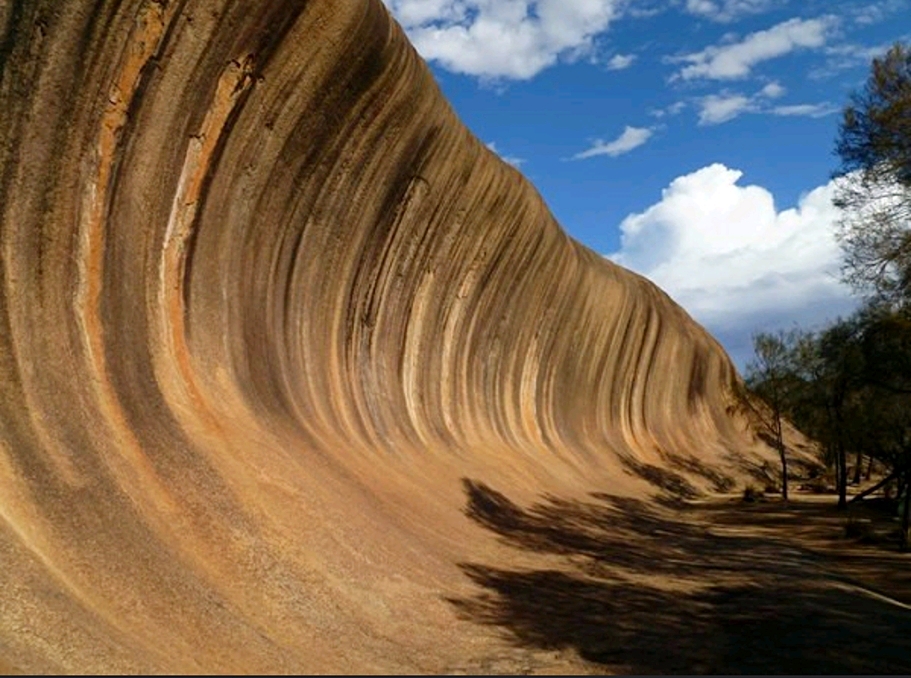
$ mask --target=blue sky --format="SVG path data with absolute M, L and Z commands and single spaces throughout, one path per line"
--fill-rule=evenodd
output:
M 750 335 L 757 330 L 817 326 L 852 309 L 856 301 L 838 280 L 839 250 L 833 234 L 838 215 L 831 203 L 830 175 L 837 165 L 833 150 L 841 108 L 866 79 L 871 59 L 896 41 L 911 42 L 911 0 L 838 1 L 796 0 L 384 0 L 432 68 L 440 86 L 465 124 L 500 156 L 516 165 L 536 187 L 566 231 L 585 245 L 654 280 L 720 339 L 741 368 L 751 356 Z

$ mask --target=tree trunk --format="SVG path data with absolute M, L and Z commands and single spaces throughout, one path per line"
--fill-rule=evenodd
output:
M 911 474 L 906 472 L 904 478 L 904 487 L 905 495 L 902 515 L 901 538 L 901 551 L 907 551 L 911 546 L 911 525 L 909 525 L 909 518 L 911 518 Z
M 838 466 L 838 492 L 839 496 L 838 503 L 838 509 L 843 510 L 847 508 L 847 477 L 846 452 L 843 443 L 839 440 L 837 444 Z
M 783 501 L 788 502 L 788 477 L 787 462 L 784 445 L 780 443 L 779 451 L 782 465 L 782 495 Z
M 776 408 L 775 415 L 775 426 L 776 440 L 782 466 L 782 497 L 784 502 L 788 502 L 788 482 L 787 463 L 780 412 Z
M 847 474 L 846 453 L 844 443 L 843 413 L 842 408 L 845 395 L 843 390 L 844 383 L 838 389 L 832 404 L 832 412 L 834 419 L 835 446 L 837 465 L 837 474 L 836 481 L 838 493 L 838 510 L 847 510 Z
M 852 484 L 856 485 L 860 484 L 862 476 L 863 456 L 862 452 L 858 451 L 855 465 L 853 479 Z
M 873 456 L 869 456 L 865 478 L 868 482 L 871 478 L 873 463 Z
M 880 489 L 896 477 L 894 471 L 874 486 L 853 497 L 850 502 L 852 504 L 861 500 Z

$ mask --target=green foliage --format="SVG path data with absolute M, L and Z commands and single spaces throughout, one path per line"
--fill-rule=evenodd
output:
M 911 48 L 897 43 L 883 56 L 873 61 L 869 78 L 863 90 L 854 94 L 844 110 L 836 145 L 836 153 L 841 160 L 835 202 L 843 211 L 838 236 L 845 255 L 844 279 L 858 290 L 893 302 L 911 299 Z
M 882 57 L 873 60 L 870 75 L 863 90 L 853 95 L 850 103 L 844 110 L 835 150 L 842 162 L 841 174 L 859 171 L 868 175 L 893 179 L 906 186 L 911 185 L 911 47 L 897 43 Z
M 834 467 L 840 507 L 847 507 L 847 459 L 849 455 L 875 459 L 888 474 L 895 474 L 903 488 L 911 481 L 911 315 L 911 311 L 882 304 L 869 304 L 849 318 L 838 320 L 820 332 L 794 332 L 776 335 L 758 334 L 755 340 L 756 360 L 749 365 L 746 383 L 751 393 L 764 399 L 771 414 L 763 421 L 770 438 L 779 449 L 784 466 L 784 442 L 780 437 L 782 416 L 788 418 L 798 429 L 821 444 L 825 463 Z
M 755 357 L 747 366 L 746 386 L 753 392 L 761 397 L 775 410 L 780 412 L 785 409 L 794 385 L 793 373 L 795 348 L 797 334 L 793 332 L 787 333 L 781 331 L 776 334 L 759 332 L 753 336 L 753 342 Z
M 862 350 L 865 358 L 866 380 L 887 392 L 895 394 L 911 394 L 911 319 L 907 310 L 891 312 L 887 309 L 873 308 L 866 311 Z
M 768 406 L 768 412 L 754 408 L 763 429 L 761 433 L 767 436 L 778 452 L 782 467 L 782 496 L 785 502 L 788 498 L 788 478 L 786 449 L 784 441 L 782 420 L 792 408 L 799 383 L 795 369 L 799 334 L 795 331 L 790 333 L 780 332 L 776 334 L 758 333 L 753 336 L 755 359 L 747 366 L 746 387 L 749 393 L 763 400 Z

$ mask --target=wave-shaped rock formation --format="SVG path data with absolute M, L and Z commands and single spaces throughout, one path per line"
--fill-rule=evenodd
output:
M 509 558 L 504 546 L 465 515 L 465 478 L 499 487 L 517 501 L 604 491 L 647 497 L 663 472 L 697 489 L 734 454 L 751 454 L 749 436 L 730 408 L 736 373 L 720 346 L 659 289 L 570 240 L 524 177 L 495 157 L 460 124 L 424 65 L 379 0 L 12 0 L 0 7 L 0 669 L 27 671 L 442 671 L 498 646 L 499 636 L 458 617 L 446 597 L 472 590 L 458 563 Z

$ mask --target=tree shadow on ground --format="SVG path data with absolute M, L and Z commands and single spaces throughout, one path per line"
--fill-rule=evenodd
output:
M 482 590 L 476 597 L 450 600 L 465 618 L 502 628 L 517 645 L 547 650 L 570 648 L 605 670 L 638 673 L 911 673 L 911 612 L 828 571 L 822 555 L 766 537 L 716 535 L 696 522 L 641 501 L 598 494 L 590 501 L 568 501 L 550 497 L 526 510 L 482 483 L 466 480 L 467 515 L 515 548 L 564 557 L 559 568 L 511 570 L 466 563 L 461 568 Z
M 685 472 L 699 476 L 707 480 L 711 483 L 713 491 L 722 493 L 732 491 L 736 485 L 734 478 L 729 475 L 722 473 L 715 468 L 694 457 L 665 452 L 661 455 L 671 466 Z
M 626 472 L 641 478 L 658 489 L 664 494 L 676 499 L 695 499 L 703 494 L 684 476 L 670 469 L 660 467 L 640 461 L 630 456 L 621 456 L 620 459 Z
M 682 473 L 700 477 L 710 483 L 713 491 L 722 493 L 731 491 L 737 483 L 731 476 L 724 474 L 695 458 L 657 450 L 667 467 L 658 466 L 641 461 L 631 456 L 621 456 L 620 460 L 626 473 L 641 478 L 660 491 L 659 499 L 671 503 L 699 498 L 705 495 Z
M 747 475 L 755 482 L 759 484 L 763 487 L 770 486 L 777 486 L 780 482 L 780 469 L 777 468 L 767 460 L 758 460 L 738 452 L 730 452 L 725 455 L 725 460 L 733 466 L 739 472 Z M 793 478 L 793 474 L 789 474 L 789 478 Z

